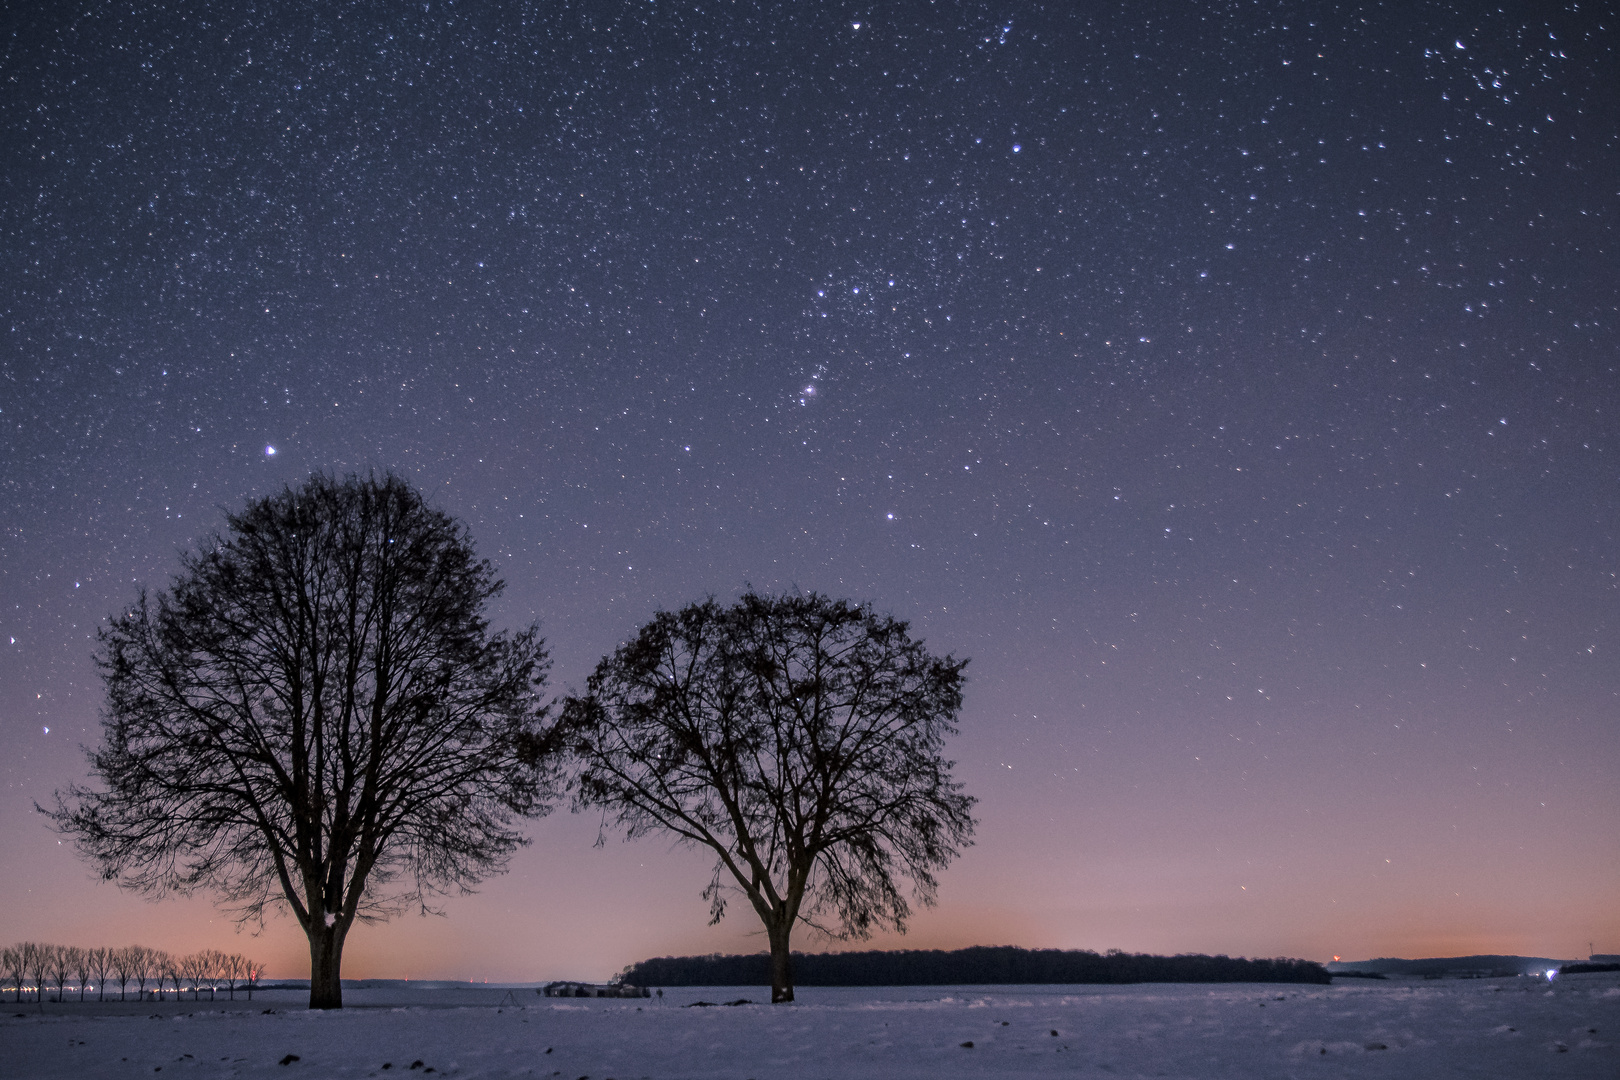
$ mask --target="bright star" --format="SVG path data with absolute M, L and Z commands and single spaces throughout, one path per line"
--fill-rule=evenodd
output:
M 272 445 L 266 445 L 264 452 L 266 456 L 274 456 L 277 452 L 275 447 Z

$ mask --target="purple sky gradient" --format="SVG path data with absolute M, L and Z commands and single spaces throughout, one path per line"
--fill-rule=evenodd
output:
M 560 694 L 661 606 L 794 587 L 874 602 L 941 651 L 973 658 L 955 759 L 982 818 L 976 845 L 943 876 L 939 906 L 879 947 L 1028 946 L 1309 957 L 1620 952 L 1620 578 L 1616 31 L 1601 5 L 1320 8 L 1206 4 L 778 6 L 444 4 L 407 8 L 32 10 L 11 23 L 0 124 L 7 159 L 0 196 L 0 507 L 0 904 L 9 938 L 254 951 L 279 975 L 307 974 L 307 948 L 290 918 L 243 938 L 203 899 L 152 904 L 101 883 L 31 808 L 77 780 L 99 730 L 93 630 L 245 501 L 320 471 L 397 470 L 461 519 L 508 580 L 496 625 L 544 624 Z M 519 979 L 604 976 L 648 955 L 764 948 L 746 909 L 706 928 L 708 859 L 651 841 L 594 848 L 596 820 L 559 813 L 538 822 L 511 872 L 433 917 L 354 932 L 345 975 Z

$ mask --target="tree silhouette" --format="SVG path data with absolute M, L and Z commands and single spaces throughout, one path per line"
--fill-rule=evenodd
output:
M 181 983 L 184 975 L 184 963 L 185 957 L 178 957 L 166 952 L 161 952 L 159 956 L 159 963 L 157 985 L 160 1001 L 165 977 L 172 983 L 176 1002 L 182 999 Z
M 22 987 L 26 978 L 28 965 L 26 949 L 28 943 L 19 943 L 18 945 L 0 948 L 0 965 L 13 983 L 15 1004 L 22 1001 Z
M 119 1001 L 126 1000 L 127 985 L 131 981 L 139 967 L 140 959 L 136 951 L 140 946 L 126 946 L 108 950 L 110 968 L 119 985 Z
M 522 841 L 516 821 L 547 810 L 552 778 L 543 737 L 546 654 L 536 629 L 492 635 L 482 609 L 503 587 L 490 563 L 477 559 L 464 529 L 396 477 L 339 480 L 317 474 L 303 485 L 252 502 L 183 562 L 169 592 L 141 596 L 100 632 L 99 661 L 108 696 L 102 745 L 90 753 L 99 788 L 69 788 L 49 813 L 107 879 L 151 895 L 211 890 L 237 919 L 262 921 L 267 906 L 286 905 L 311 944 L 311 1008 L 341 1008 L 340 952 L 354 922 L 386 918 L 499 872 Z
M 90 969 L 98 987 L 98 1000 L 105 1001 L 105 996 L 107 976 L 115 961 L 114 949 L 107 947 L 97 947 L 90 950 Z
M 75 948 L 70 951 L 71 964 L 78 983 L 80 1003 L 84 1001 L 88 983 L 93 979 L 96 949 L 90 948 Z
M 576 808 L 600 807 L 633 837 L 661 830 L 718 856 L 708 889 L 712 922 L 724 916 L 728 889 L 740 891 L 762 920 L 770 943 L 772 1002 L 793 1000 L 790 935 L 799 922 L 838 938 L 866 938 L 880 925 L 903 930 L 911 909 L 895 878 L 910 877 L 917 901 L 930 906 L 936 894 L 935 875 L 971 840 L 973 799 L 962 794 L 941 751 L 961 704 L 964 661 L 934 657 L 908 636 L 906 624 L 858 605 L 817 595 L 768 597 L 750 593 L 730 608 L 711 600 L 657 615 L 630 641 L 597 665 L 584 696 L 567 699 L 561 729 L 577 761 Z
M 59 1003 L 66 1002 L 65 985 L 77 964 L 79 955 L 82 951 L 77 947 L 52 945 L 47 947 L 49 951 L 48 962 L 48 974 L 50 982 L 56 986 L 56 995 L 53 1000 Z
M 192 992 L 194 1001 L 200 1000 L 200 991 L 207 974 L 208 957 L 205 950 L 187 954 L 179 958 L 178 969 L 184 983 Z
M 24 957 L 28 973 L 32 975 L 36 992 L 36 1003 L 42 1007 L 49 974 L 56 960 L 59 947 L 48 943 L 23 943 Z
M 144 999 L 148 980 L 156 980 L 154 1000 L 161 997 L 162 979 L 166 962 L 165 954 L 149 947 L 137 945 L 130 947 L 133 967 L 132 976 L 138 983 L 138 999 Z

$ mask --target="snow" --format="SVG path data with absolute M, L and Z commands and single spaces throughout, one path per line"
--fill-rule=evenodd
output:
M 595 1080 L 921 1078 L 1109 1076 L 1124 1077 L 1616 1077 L 1620 1069 L 1620 973 L 1537 979 L 1359 982 L 1326 987 L 1295 984 L 844 988 L 801 988 L 795 1005 L 681 1007 L 699 1000 L 720 1003 L 769 995 L 763 988 L 669 989 L 662 1000 L 550 1000 L 530 988 L 346 989 L 343 1012 L 310 1013 L 299 991 L 260 991 L 255 1001 L 60 1005 L 4 1004 L 0 1019 L 0 1077 L 274 1077 L 279 1078 L 432 1076 L 589 1078 Z

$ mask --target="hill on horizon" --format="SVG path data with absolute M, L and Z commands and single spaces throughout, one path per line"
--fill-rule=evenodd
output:
M 1512 955 L 1484 954 L 1467 956 L 1407 959 L 1389 957 L 1347 962 L 1335 961 L 1324 965 L 1330 973 L 1359 972 L 1419 977 L 1440 976 L 1497 976 L 1538 974 L 1576 961 Z

